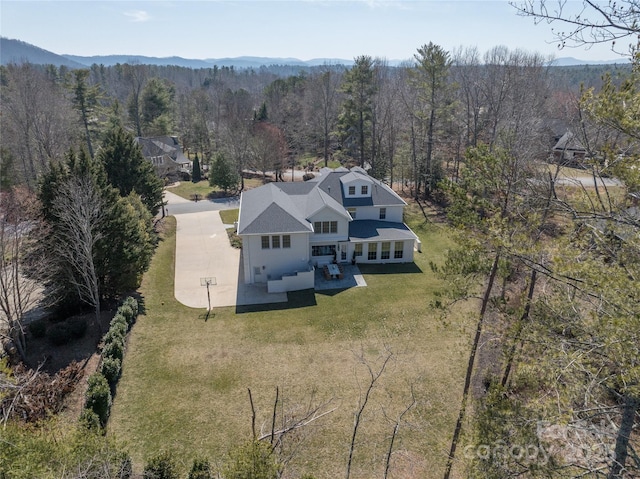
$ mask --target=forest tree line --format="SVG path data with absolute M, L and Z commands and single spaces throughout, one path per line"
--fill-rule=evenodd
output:
M 2 66 L 1 75 L 3 113 L 0 125 L 2 133 L 2 176 L 4 184 L 21 182 L 32 188 L 49 161 L 59 161 L 70 148 L 82 143 L 93 157 L 108 130 L 119 125 L 135 136 L 177 136 L 192 159 L 197 152 L 201 163 L 224 160 L 226 168 L 236 173 L 233 181 L 241 181 L 241 171 L 250 169 L 275 171 L 278 178 L 284 169 L 313 162 L 325 165 L 356 164 L 370 168 L 372 176 L 413 186 L 415 195 L 430 194 L 443 175 L 443 167 L 455 172 L 466 148 L 482 143 L 528 149 L 531 159 L 546 159 L 555 136 L 553 122 L 579 130 L 579 80 L 590 86 L 600 86 L 603 71 L 614 69 L 614 76 L 630 71 L 624 66 L 569 68 L 550 67 L 548 57 L 498 46 L 483 54 L 475 48 L 461 48 L 451 53 L 430 42 L 417 50 L 414 61 L 399 67 L 388 66 L 384 59 L 359 56 L 352 68 L 330 65 L 306 69 L 297 74 L 280 78 L 272 69 L 240 70 L 226 67 L 194 70 L 185 68 L 121 64 L 111 67 L 95 65 L 85 71 L 27 64 Z M 528 145 L 513 145 L 517 138 Z

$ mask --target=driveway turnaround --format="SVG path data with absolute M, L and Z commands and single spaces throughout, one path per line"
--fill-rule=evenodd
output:
M 240 250 L 232 247 L 218 211 L 221 207 L 208 211 L 187 212 L 190 203 L 196 210 L 196 203 L 184 199 L 169 192 L 165 192 L 165 198 L 168 203 L 167 207 L 177 220 L 174 293 L 177 300 L 186 306 L 200 308 L 270 303 L 287 301 L 286 293 L 272 294 L 267 293 L 266 285 L 245 285 L 240 266 Z
M 226 231 L 217 211 L 210 211 L 175 215 L 177 222 L 176 241 L 175 296 L 177 300 L 188 306 L 196 308 L 208 308 L 210 299 L 211 307 L 236 305 L 240 250 L 231 247 Z

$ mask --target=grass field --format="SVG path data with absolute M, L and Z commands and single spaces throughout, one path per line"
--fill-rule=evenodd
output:
M 168 449 L 177 456 L 183 475 L 194 457 L 206 457 L 216 465 L 230 448 L 251 438 L 251 410 L 246 389 L 251 388 L 257 416 L 257 428 L 270 424 L 276 387 L 280 388 L 279 414 L 298 415 L 310 405 L 328 402 L 326 409 L 336 409 L 286 440 L 286 446 L 296 451 L 287 467 L 285 477 L 299 477 L 305 472 L 319 479 L 344 476 L 354 415 L 367 384 L 368 371 L 360 356 L 375 370 L 388 350 L 394 354 L 371 395 L 360 426 L 351 478 L 381 477 L 394 419 L 410 402 L 413 388 L 417 405 L 406 415 L 395 444 L 390 478 L 441 478 L 458 410 L 469 341 L 467 320 L 449 318 L 445 325 L 429 305 L 435 292 L 442 286 L 429 269 L 429 261 L 440 262 L 451 241 L 444 227 L 425 222 L 414 209 L 407 221 L 422 239 L 423 253 L 416 253 L 415 265 L 362 268 L 368 287 L 325 293 L 306 292 L 291 294 L 289 304 L 247 309 L 243 314 L 232 308 L 217 308 L 205 322 L 205 311 L 186 308 L 173 298 L 173 273 L 175 253 L 175 220 L 169 217 L 166 232 L 141 287 L 145 310 L 132 330 L 108 429 L 109 434 L 126 441 L 138 472 L 149 457 Z
M 191 181 L 182 182 L 178 185 L 170 188 L 171 192 L 180 196 L 186 199 L 191 199 L 193 194 L 198 194 L 203 198 L 207 198 L 211 194 L 215 196 L 220 196 L 224 193 L 218 188 L 210 186 L 207 180 L 204 180 L 197 183 L 189 182 Z M 261 179 L 249 178 L 245 180 L 245 189 L 253 188 L 262 185 L 263 183 Z M 233 195 L 233 192 L 228 193 Z

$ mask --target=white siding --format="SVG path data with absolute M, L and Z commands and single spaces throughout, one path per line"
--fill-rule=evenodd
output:
M 275 235 L 267 235 L 270 239 L 270 249 L 262 249 L 262 235 L 243 235 L 243 255 L 245 279 L 245 283 L 265 283 L 270 279 L 275 279 L 287 274 L 307 268 L 309 264 L 309 233 L 290 234 L 291 248 L 283 248 L 282 239 L 283 234 Z M 272 236 L 280 236 L 280 248 L 272 248 Z
M 356 198 L 371 197 L 371 193 L 373 186 L 373 182 L 370 180 L 362 179 L 358 179 L 352 181 L 343 183 L 343 192 L 345 198 Z M 349 186 L 355 187 L 355 191 L 353 195 L 349 193 Z M 362 192 L 362 186 L 367 186 L 367 193 L 363 195 Z
M 379 220 L 381 206 L 363 206 L 357 207 L 356 216 L 356 220 Z M 383 221 L 402 223 L 403 221 L 403 205 L 393 206 L 382 206 L 382 208 L 386 208 L 386 217 Z
M 312 233 L 311 236 L 310 241 L 314 243 L 323 243 L 341 241 L 347 240 L 349 232 L 348 229 L 348 220 L 344 217 L 340 215 L 330 208 L 324 208 L 308 219 L 315 229 L 315 222 L 332 221 L 337 221 L 337 233 L 321 234 L 323 233 Z

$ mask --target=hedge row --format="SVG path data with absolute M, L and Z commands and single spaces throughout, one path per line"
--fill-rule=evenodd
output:
M 86 395 L 85 409 L 80 420 L 85 423 L 87 427 L 99 426 L 104 427 L 108 419 L 112 400 L 112 396 L 121 373 L 122 362 L 124 357 L 126 335 L 136 320 L 139 311 L 137 299 L 128 296 L 118 309 L 111 321 L 109 330 L 103 337 L 102 359 L 100 371 L 93 374 L 88 381 L 89 385 Z

